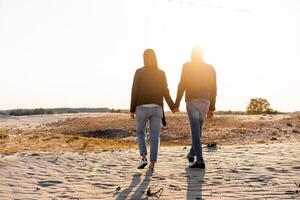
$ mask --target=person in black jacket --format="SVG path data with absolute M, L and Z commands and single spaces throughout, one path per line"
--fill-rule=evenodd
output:
M 186 107 L 190 123 L 191 130 L 192 134 L 192 146 L 189 153 L 187 157 L 190 162 L 191 162 L 190 167 L 193 168 L 205 168 L 205 164 L 203 159 L 201 143 L 202 127 L 204 121 L 206 117 L 211 118 L 215 109 L 216 93 L 217 89 L 216 80 L 216 73 L 213 67 L 205 62 L 202 57 L 203 53 L 202 49 L 196 46 L 192 51 L 191 61 L 184 64 L 182 70 L 181 79 L 178 88 L 177 96 L 175 104 L 177 108 L 179 108 L 180 102 L 184 92 L 185 92 Z M 196 156 L 198 160 L 194 162 L 194 158 Z
M 171 110 L 175 110 L 175 105 L 170 96 L 167 84 L 167 80 L 164 72 L 158 68 L 156 56 L 154 50 L 150 49 L 146 49 L 144 52 L 144 67 L 138 69 L 135 73 L 132 87 L 131 98 L 130 114 L 132 119 L 134 119 L 136 113 L 136 128 L 137 140 L 141 157 L 141 159 L 138 165 L 138 169 L 142 169 L 148 164 L 146 156 L 147 152 L 145 140 L 145 130 L 147 122 L 149 121 L 150 127 L 150 141 L 151 145 L 150 154 L 150 163 L 149 168 L 153 169 L 155 164 L 157 161 L 157 157 L 159 141 L 160 127 L 161 127 L 160 123 L 163 117 L 163 99 L 165 99 Z

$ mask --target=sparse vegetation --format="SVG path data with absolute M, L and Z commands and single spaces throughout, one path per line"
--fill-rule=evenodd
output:
M 77 136 L 70 136 L 72 137 L 67 137 L 65 140 L 66 143 L 70 143 L 76 140 L 79 140 L 79 137 Z
M 2 130 L 0 130 L 0 139 L 4 139 L 8 138 L 8 137 L 7 133 Z
M 48 109 L 40 108 L 36 108 L 34 109 L 22 109 L 4 110 L 0 111 L 0 115 L 22 116 L 27 115 L 34 115 L 51 114 L 55 114 L 74 113 L 90 113 L 109 112 L 121 112 L 121 110 L 120 109 L 116 110 L 107 108 L 54 108 Z
M 246 112 L 242 111 L 233 111 L 229 110 L 227 111 L 216 111 L 215 114 L 220 115 L 243 115 L 248 114 Z
M 251 98 L 247 108 L 247 114 L 277 114 L 278 112 L 270 108 L 270 104 L 267 99 L 259 98 Z
M 0 145 L 0 152 L 11 153 L 26 151 L 30 150 L 35 151 L 49 151 L 53 152 L 72 151 L 94 151 L 113 150 L 132 147 L 137 147 L 136 139 L 135 124 L 135 120 L 130 120 L 127 114 L 104 114 L 106 115 L 92 116 L 72 115 L 72 117 L 62 120 L 58 123 L 43 123 L 50 119 L 41 119 L 42 125 L 35 128 L 28 128 L 23 126 L 22 120 L 31 118 L 20 119 L 17 124 L 13 125 L 16 128 L 0 129 L 4 134 L 0 138 L 10 138 L 1 140 L 0 143 L 6 145 Z M 233 144 L 237 145 L 244 144 L 279 142 L 289 142 L 300 141 L 300 126 L 299 121 L 300 117 L 300 113 L 291 113 L 283 115 L 256 116 L 254 115 L 219 115 L 206 121 L 203 128 L 202 141 L 204 145 L 212 143 L 218 143 L 218 145 L 228 145 Z M 160 136 L 161 145 L 165 146 L 184 145 L 190 145 L 191 141 L 190 128 L 189 122 L 186 113 L 182 113 L 172 114 L 168 112 L 166 115 L 168 126 L 162 128 Z M 59 116 L 50 116 L 54 119 L 59 119 Z M 12 117 L 11 122 L 17 122 Z M 147 135 L 149 131 L 147 128 Z
M 46 110 L 42 108 L 37 108 L 35 109 L 17 109 L 11 110 L 9 111 L 9 115 L 14 116 L 33 115 L 50 114 L 52 114 L 54 113 L 50 110 Z
M 39 138 L 39 134 L 36 132 L 32 133 L 32 135 L 28 138 L 31 139 L 35 139 Z
M 121 113 L 121 109 L 110 109 L 109 112 L 114 113 Z

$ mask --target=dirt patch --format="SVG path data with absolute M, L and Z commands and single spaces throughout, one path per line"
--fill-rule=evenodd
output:
M 99 130 L 84 132 L 78 134 L 85 137 L 103 138 L 123 138 L 131 136 L 131 133 L 130 135 L 129 131 L 118 129 L 107 129 L 103 130 Z

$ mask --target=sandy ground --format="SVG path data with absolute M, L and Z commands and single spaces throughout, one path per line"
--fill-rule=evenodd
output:
M 66 153 L 62 154 L 44 153 L 20 153 L 0 156 L 0 199 L 125 199 L 246 199 L 300 199 L 300 161 L 299 157 L 300 143 L 266 144 L 235 146 L 223 146 L 216 149 L 204 147 L 204 153 L 207 169 L 205 170 L 187 168 L 187 162 L 184 157 L 188 151 L 188 147 L 160 147 L 158 165 L 153 173 L 147 169 L 141 170 L 136 169 L 138 154 L 134 148 L 120 151 L 109 151 L 98 153 Z M 146 195 L 148 188 L 155 192 L 161 189 L 157 195 Z
M 182 113 L 175 114 L 167 113 L 167 127 L 163 127 L 161 133 L 161 145 L 159 153 L 159 160 L 154 173 L 146 169 L 142 170 L 135 169 L 138 159 L 134 121 L 129 119 L 128 114 L 112 114 L 108 113 L 92 114 L 77 114 L 49 115 L 16 117 L 0 117 L 0 199 L 131 199 L 258 199 L 300 199 L 300 113 L 294 113 L 279 115 L 259 115 L 255 116 L 237 115 L 217 115 L 211 120 L 206 120 L 202 137 L 207 170 L 188 169 L 185 157 L 191 140 L 189 124 L 186 114 Z M 207 148 L 205 145 L 216 142 L 218 148 Z M 153 192 L 159 192 L 153 195 L 146 195 L 149 188 Z
M 82 117 L 93 117 L 106 116 L 110 114 L 108 113 L 77 113 L 75 114 L 71 113 L 69 114 L 63 114 L 43 115 L 22 116 L 1 116 L 0 114 L 0 126 L 1 128 L 10 129 L 20 129 L 31 130 L 35 129 L 40 128 L 47 125 L 48 124 L 75 118 Z

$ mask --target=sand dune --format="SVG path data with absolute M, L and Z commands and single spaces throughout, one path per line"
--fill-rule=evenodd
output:
M 9 117 L 0 117 L 0 134 L 5 135 L 4 139 L 0 139 L 0 152 L 5 154 L 28 151 L 50 151 L 54 152 L 77 151 L 92 151 L 97 152 L 105 150 L 136 147 L 136 137 L 134 120 L 129 119 L 128 114 L 117 114 L 107 113 L 91 114 L 86 113 L 82 114 L 45 115 L 37 116 Z M 258 115 L 254 116 L 244 115 L 216 115 L 213 119 L 209 120 L 205 123 L 202 139 L 204 144 L 216 143 L 223 145 L 236 145 L 247 144 L 270 143 L 300 142 L 300 113 L 290 113 L 292 114 L 272 115 Z M 175 114 L 167 113 L 167 127 L 162 127 L 161 136 L 161 144 L 165 146 L 184 145 L 189 145 L 191 141 L 189 122 L 185 113 L 181 113 Z
M 138 154 L 135 139 L 134 121 L 130 120 L 127 114 L 77 114 L 55 115 L 12 117 L 0 117 L 0 199 L 129 199 L 296 199 L 300 199 L 300 161 L 299 157 L 300 149 L 300 113 L 280 115 L 236 116 L 219 115 L 205 124 L 203 136 L 204 152 L 207 167 L 205 171 L 188 169 L 185 158 L 190 142 L 190 135 L 187 117 L 183 112 L 175 115 L 167 114 L 168 126 L 162 129 L 159 159 L 155 172 L 136 169 Z M 207 148 L 206 145 L 212 142 L 218 142 L 218 148 Z M 147 195 L 149 188 L 151 192 Z

